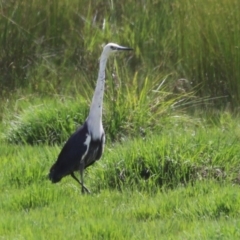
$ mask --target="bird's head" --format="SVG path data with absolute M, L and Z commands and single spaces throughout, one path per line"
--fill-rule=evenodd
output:
M 107 56 L 107 57 L 111 55 L 113 53 L 122 51 L 126 51 L 133 50 L 133 48 L 121 46 L 115 43 L 108 43 L 108 44 L 104 46 L 102 54 Z

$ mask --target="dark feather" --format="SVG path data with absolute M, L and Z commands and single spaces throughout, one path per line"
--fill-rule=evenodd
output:
M 51 167 L 49 175 L 49 179 L 54 183 L 58 182 L 64 177 L 74 172 L 79 170 L 79 166 L 81 159 L 83 160 L 86 168 L 93 164 L 96 160 L 100 159 L 103 151 L 104 139 L 104 133 L 101 139 L 95 140 L 91 139 L 87 154 L 85 155 L 84 159 L 82 159 L 83 155 L 85 154 L 88 146 L 84 144 L 89 134 L 88 127 L 86 121 L 68 140 L 65 144 L 61 151 L 55 164 Z

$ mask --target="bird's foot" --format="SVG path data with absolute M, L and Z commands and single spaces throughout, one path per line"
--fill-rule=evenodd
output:
M 86 188 L 83 184 L 82 186 L 82 194 L 86 193 L 85 192 L 89 194 L 92 193 L 87 189 L 89 188 Z

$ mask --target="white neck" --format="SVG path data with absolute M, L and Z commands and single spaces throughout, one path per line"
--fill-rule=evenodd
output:
M 93 138 L 101 138 L 102 132 L 103 134 L 102 119 L 102 113 L 103 99 L 105 83 L 105 70 L 108 56 L 102 54 L 100 60 L 100 65 L 97 82 L 94 94 L 92 99 L 92 103 L 90 107 L 90 110 L 89 115 L 87 120 L 89 128 L 93 136 Z

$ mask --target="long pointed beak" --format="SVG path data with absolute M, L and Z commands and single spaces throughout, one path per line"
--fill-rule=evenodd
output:
M 117 50 L 133 50 L 133 48 L 121 46 L 119 46 L 118 45 Z

